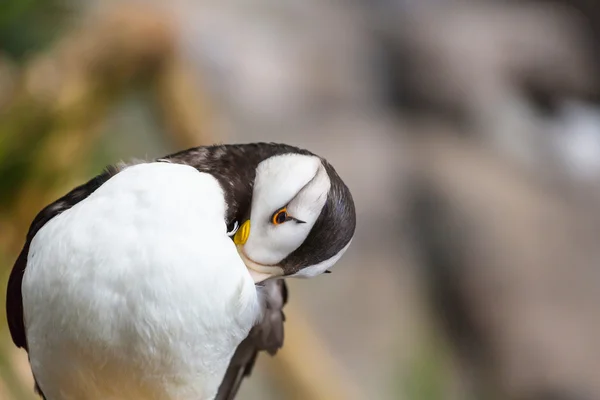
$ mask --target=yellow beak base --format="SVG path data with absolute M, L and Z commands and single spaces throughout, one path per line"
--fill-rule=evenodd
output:
M 244 245 L 246 242 L 249 236 L 250 230 L 250 220 L 246 220 L 241 226 L 236 233 L 233 240 L 236 245 Z

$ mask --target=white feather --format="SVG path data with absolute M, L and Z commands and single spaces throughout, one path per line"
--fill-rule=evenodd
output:
M 112 178 L 86 199 L 48 222 L 32 240 L 23 286 L 24 313 L 32 370 L 48 400 L 105 400 L 116 399 L 206 400 L 214 398 L 234 350 L 247 335 L 259 314 L 258 298 L 253 282 L 227 233 L 224 220 L 225 206 L 222 190 L 215 178 L 184 165 L 164 163 L 148 163 L 129 167 Z
M 296 273 L 289 277 L 306 278 L 311 278 L 319 275 L 323 273 L 335 265 L 343 255 L 349 247 L 352 240 L 335 255 L 332 257 L 317 264 L 310 266 L 305 267 Z
M 272 157 L 259 164 L 256 174 L 256 182 L 253 193 L 250 234 L 248 240 L 244 246 L 244 252 L 254 262 L 265 265 L 275 265 L 301 246 L 310 232 L 318 218 L 327 199 L 327 195 L 331 184 L 326 171 L 318 157 L 295 154 L 287 154 Z M 292 221 L 275 226 L 271 221 L 273 214 L 286 205 L 289 215 L 305 222 L 299 223 Z

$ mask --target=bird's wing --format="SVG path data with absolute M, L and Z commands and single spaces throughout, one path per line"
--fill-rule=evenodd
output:
M 260 323 L 252 328 L 248 337 L 238 346 L 230 364 L 215 400 L 234 400 L 244 378 L 250 375 L 259 352 L 266 351 L 273 356 L 283 344 L 284 336 L 283 326 L 285 319 L 282 309 L 287 302 L 288 290 L 284 280 L 266 281 L 262 289 L 265 299 L 263 317 Z
M 7 287 L 6 310 L 7 319 L 12 339 L 16 346 L 21 347 L 28 351 L 23 314 L 22 291 L 22 283 L 27 263 L 29 248 L 32 240 L 36 234 L 46 223 L 59 214 L 85 199 L 111 177 L 120 170 L 121 166 L 110 167 L 101 174 L 84 184 L 77 187 L 61 198 L 47 206 L 36 216 L 29 229 L 24 246 L 13 267 Z M 34 376 L 35 386 L 35 391 L 43 398 L 45 398 L 39 387 L 37 382 Z
M 30 244 L 33 238 L 36 234 L 46 223 L 57 215 L 73 206 L 86 198 L 111 177 L 120 170 L 121 166 L 110 167 L 101 174 L 84 184 L 77 187 L 61 198 L 47 206 L 36 216 L 29 229 L 24 246 L 12 269 L 7 288 L 6 308 L 6 312 L 9 328 L 13 341 L 16 346 L 24 348 L 28 350 L 25 333 L 25 329 L 23 315 L 22 292 L 21 288 L 26 267 Z

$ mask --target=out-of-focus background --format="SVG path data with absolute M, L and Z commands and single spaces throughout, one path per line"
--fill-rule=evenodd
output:
M 134 158 L 150 159 L 193 146 L 224 142 L 279 141 L 305 147 L 329 159 L 352 189 L 359 215 L 355 242 L 332 274 L 308 281 L 290 281 L 291 298 L 287 310 L 286 347 L 274 358 L 262 354 L 252 377 L 245 382 L 238 399 L 357 400 L 426 399 L 600 400 L 600 171 L 600 4 L 592 0 L 520 1 L 397 0 L 209 1 L 3 0 L 0 4 L 0 274 L 2 298 L 10 271 L 31 220 L 43 206 L 100 172 L 105 165 Z M 12 345 L 2 309 L 0 328 L 0 400 L 34 399 L 26 354 Z

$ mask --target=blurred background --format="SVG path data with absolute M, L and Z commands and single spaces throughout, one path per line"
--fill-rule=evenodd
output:
M 287 310 L 286 347 L 273 358 L 262 354 L 251 378 L 243 384 L 239 399 L 279 400 L 447 399 L 600 400 L 600 213 L 600 3 L 591 0 L 519 1 L 397 0 L 211 1 L 5 0 L 0 3 L 0 281 L 4 299 L 6 283 L 30 222 L 41 208 L 118 160 L 150 159 L 192 146 L 230 142 L 279 141 L 307 148 L 330 160 L 354 193 L 359 223 L 353 245 L 332 274 L 308 281 L 289 281 L 291 296 Z M 0 324 L 0 400 L 34 400 L 26 353 L 14 348 L 3 315 Z

